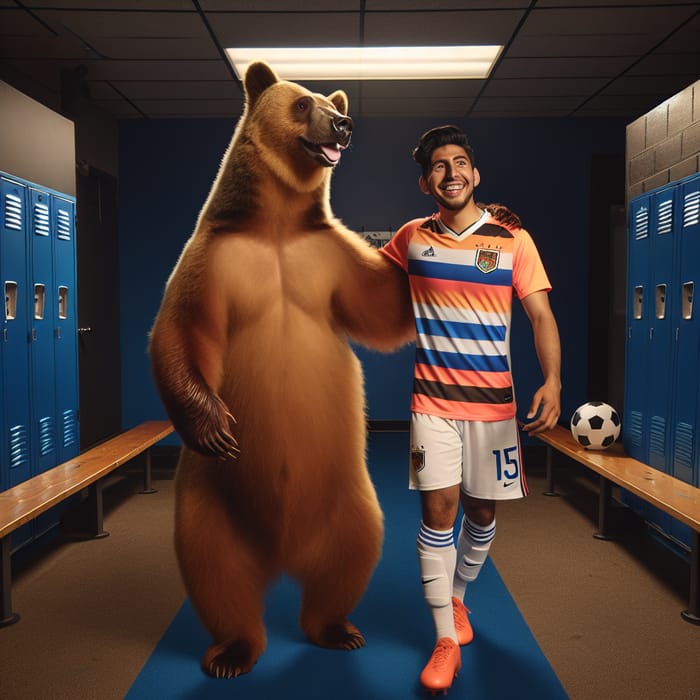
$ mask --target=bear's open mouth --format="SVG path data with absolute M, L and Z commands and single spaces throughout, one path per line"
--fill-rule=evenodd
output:
M 299 139 L 303 146 L 318 163 L 324 166 L 332 166 L 338 163 L 341 156 L 341 152 L 345 147 L 337 143 L 315 144 L 300 136 Z

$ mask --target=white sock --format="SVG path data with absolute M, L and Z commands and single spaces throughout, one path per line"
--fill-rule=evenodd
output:
M 457 642 L 457 638 L 454 623 L 451 599 L 452 594 L 451 585 L 451 580 L 454 575 L 456 556 L 456 550 L 454 544 L 454 534 L 452 530 L 444 531 L 433 530 L 421 523 L 417 543 L 417 547 L 424 597 L 431 610 L 436 630 L 436 638 L 448 637 Z
M 456 558 L 456 566 L 454 574 L 452 594 L 460 600 L 464 599 L 467 585 L 476 579 L 486 559 L 496 531 L 496 520 L 485 526 L 478 525 L 464 515 L 458 539 Z

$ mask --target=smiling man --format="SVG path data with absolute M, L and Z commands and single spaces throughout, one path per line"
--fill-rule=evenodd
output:
M 409 487 L 420 491 L 422 519 L 416 541 L 424 596 L 433 616 L 437 640 L 432 656 L 419 677 L 423 686 L 432 691 L 447 690 L 461 667 L 460 645 L 471 643 L 473 633 L 463 601 L 468 583 L 476 579 L 495 536 L 495 501 L 524 497 L 528 493 L 522 465 L 510 360 L 510 331 L 513 291 L 520 300 L 533 327 L 535 347 L 545 382 L 533 395 L 524 429 L 533 434 L 556 426 L 560 411 L 560 346 L 557 326 L 549 302 L 550 283 L 531 236 L 518 225 L 502 223 L 477 205 L 473 194 L 481 179 L 469 141 L 461 128 L 449 124 L 424 133 L 412 155 L 421 168 L 420 189 L 434 200 L 439 211 L 428 218 L 407 222 L 381 251 L 408 274 L 416 323 L 416 353 L 412 402 Z M 461 501 L 464 513 L 455 548 L 454 526 Z

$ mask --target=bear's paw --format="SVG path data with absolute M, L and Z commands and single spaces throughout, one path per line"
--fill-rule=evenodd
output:
M 209 647 L 202 660 L 202 671 L 211 677 L 225 679 L 235 678 L 250 671 L 255 664 L 262 650 L 255 651 L 252 644 L 246 640 L 238 640 L 214 644 Z

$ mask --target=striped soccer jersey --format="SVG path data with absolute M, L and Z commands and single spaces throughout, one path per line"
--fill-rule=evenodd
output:
M 381 250 L 387 257 L 407 271 L 416 321 L 416 353 L 411 411 L 458 420 L 494 421 L 514 418 L 516 409 L 511 372 L 509 340 L 510 336 L 513 290 L 520 299 L 534 292 L 552 289 L 538 253 L 528 232 L 523 229 L 507 229 L 485 211 L 480 219 L 459 235 L 447 228 L 436 213 L 428 219 L 416 219 L 405 224 Z

